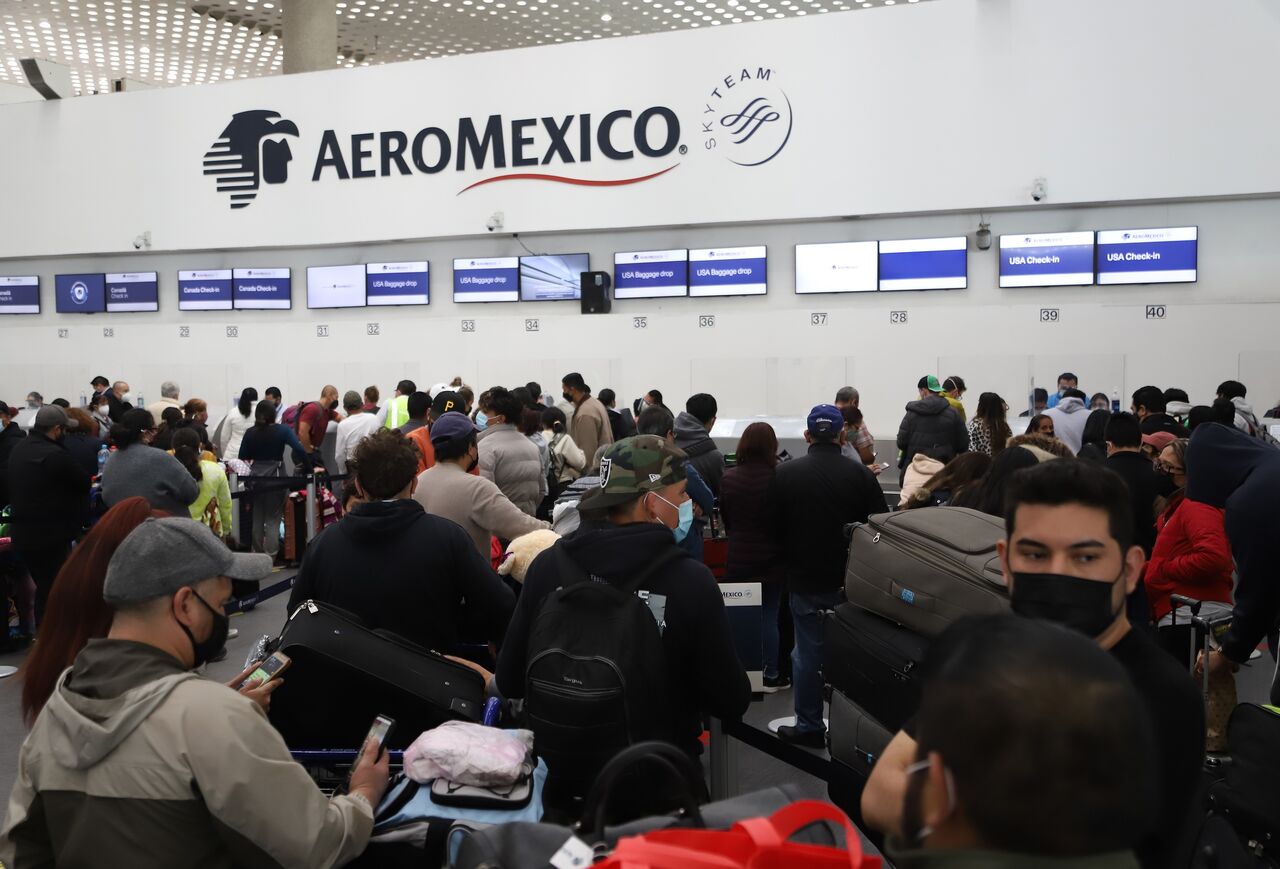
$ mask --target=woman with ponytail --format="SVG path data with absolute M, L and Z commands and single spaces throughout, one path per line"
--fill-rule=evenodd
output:
M 102 475 L 102 500 L 110 507 L 129 497 L 142 496 L 156 509 L 177 516 L 187 515 L 189 505 L 200 495 L 200 487 L 190 472 L 173 456 L 150 445 L 156 431 L 154 416 L 144 409 L 134 409 L 124 413 L 111 430 L 111 438 L 117 449 L 108 460 Z
M 190 517 L 207 525 L 219 538 L 224 538 L 230 533 L 232 526 L 232 502 L 226 473 L 219 464 L 201 456 L 199 437 L 192 428 L 179 430 L 174 437 L 174 456 L 200 486 L 199 496 L 189 506 Z
M 217 439 L 221 455 L 225 458 L 238 458 L 241 441 L 246 431 L 254 425 L 254 407 L 260 396 L 254 387 L 247 387 L 242 390 L 237 405 L 229 411 L 226 418 L 219 428 Z

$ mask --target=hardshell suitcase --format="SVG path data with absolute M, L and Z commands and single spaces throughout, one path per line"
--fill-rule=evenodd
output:
M 275 646 L 293 660 L 280 688 L 273 694 L 269 717 L 292 750 L 359 747 L 375 716 L 385 714 L 397 722 L 386 744 L 391 749 L 405 748 L 421 733 L 449 720 L 481 721 L 485 700 L 485 682 L 478 673 L 388 632 L 370 630 L 348 613 L 322 603 L 306 601 L 293 611 Z
M 846 602 L 839 605 L 823 619 L 824 647 L 823 680 L 869 713 L 887 730 L 896 731 L 915 712 L 919 702 L 919 670 L 930 642 L 911 630 Z
M 854 527 L 850 543 L 845 586 L 848 601 L 909 628 L 927 638 L 935 637 L 953 622 L 967 615 L 1000 613 L 1008 610 L 1008 595 L 995 546 L 1005 535 L 1003 519 L 965 508 L 937 507 L 871 516 L 868 522 Z
M 828 790 L 829 798 L 849 815 L 860 828 L 865 829 L 860 807 L 861 797 L 873 767 L 894 735 L 839 689 L 832 691 L 829 722 L 829 747 L 833 768 Z

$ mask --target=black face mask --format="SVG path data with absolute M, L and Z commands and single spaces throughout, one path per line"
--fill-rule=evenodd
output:
M 179 621 L 179 626 L 187 636 L 192 645 L 194 658 L 193 669 L 201 666 L 219 655 L 225 647 L 229 631 L 229 618 L 211 606 L 196 592 L 192 589 L 193 594 L 211 613 L 213 617 L 213 626 L 209 637 L 203 641 L 197 641 L 188 627 Z
M 328 406 L 331 411 L 337 410 L 339 406 L 339 402 L 335 399 Z
M 562 392 L 562 398 L 566 401 L 573 402 L 573 397 L 571 393 L 567 391 Z
M 1011 609 L 1022 616 L 1055 622 L 1092 638 L 1099 636 L 1112 624 L 1124 609 L 1124 602 L 1117 608 L 1113 608 L 1112 595 L 1114 584 L 1057 574 L 1017 572 L 1013 574 L 1014 584 L 1011 596 Z

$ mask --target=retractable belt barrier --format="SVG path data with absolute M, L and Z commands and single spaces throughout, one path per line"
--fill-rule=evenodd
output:
M 710 765 L 711 795 L 713 800 L 723 800 L 739 795 L 738 774 L 741 742 L 778 760 L 830 784 L 833 763 L 829 758 L 784 742 L 768 732 L 739 721 L 727 721 L 712 717 L 710 724 Z

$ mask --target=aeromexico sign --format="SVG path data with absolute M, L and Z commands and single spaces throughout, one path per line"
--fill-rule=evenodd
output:
M 790 100 L 778 84 L 774 69 L 756 66 L 740 68 L 718 79 L 706 92 L 699 116 L 683 125 L 676 111 L 665 105 L 616 108 L 602 113 L 584 112 L 512 117 L 501 114 L 462 117 L 448 123 L 429 124 L 412 131 L 396 129 L 354 132 L 328 128 L 312 139 L 278 111 L 255 109 L 236 113 L 203 157 L 203 173 L 214 178 L 218 192 L 227 195 L 232 210 L 249 206 L 264 185 L 285 184 L 294 155 L 292 141 L 313 155 L 310 181 L 475 173 L 485 176 L 459 187 L 458 196 L 480 186 L 515 180 L 604 188 L 632 185 L 658 178 L 677 168 L 692 147 L 682 139 L 689 129 L 697 129 L 701 138 L 692 145 L 745 168 L 763 165 L 778 157 L 790 139 L 794 122 Z M 604 162 L 611 167 L 609 177 L 585 177 L 581 167 Z M 635 160 L 647 161 L 646 171 L 635 173 Z

